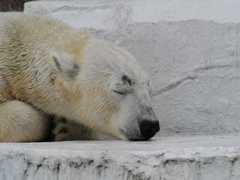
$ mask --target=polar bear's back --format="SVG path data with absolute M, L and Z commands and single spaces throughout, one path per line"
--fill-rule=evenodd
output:
M 47 17 L 41 16 L 30 16 L 22 14 L 17 13 L 13 13 L 0 18 L 0 55 L 4 49 L 11 49 L 12 56 L 13 55 L 19 54 L 25 50 L 30 58 L 24 58 L 24 61 L 28 61 L 32 59 L 37 59 L 38 62 L 41 59 L 47 60 L 47 58 L 39 58 L 38 54 L 41 56 L 49 56 L 51 52 L 57 50 L 61 52 L 67 52 L 72 55 L 77 57 L 75 59 L 80 59 L 82 49 L 86 44 L 88 38 L 88 34 L 81 33 L 69 26 L 60 21 L 51 19 Z M 7 56 L 10 57 L 9 53 Z
M 46 17 L 29 16 L 21 14 L 11 14 L 9 15 L 5 15 L 3 18 L 2 16 L 0 22 L 2 21 L 1 29 L 0 31 L 6 33 L 3 35 L 5 35 L 11 38 L 18 38 L 24 43 L 31 43 L 35 42 L 39 44 L 40 43 L 48 41 L 47 42 L 47 43 L 52 42 L 56 42 L 56 40 L 60 40 L 70 36 L 72 33 L 72 35 L 77 33 L 71 28 L 63 23 L 59 21 L 53 20 Z

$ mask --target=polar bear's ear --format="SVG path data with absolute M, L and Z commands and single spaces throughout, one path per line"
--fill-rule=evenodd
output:
M 80 69 L 79 65 L 74 62 L 69 56 L 61 54 L 61 56 L 55 55 L 53 55 L 53 59 L 56 69 L 67 77 L 71 79 L 74 79 L 78 74 Z

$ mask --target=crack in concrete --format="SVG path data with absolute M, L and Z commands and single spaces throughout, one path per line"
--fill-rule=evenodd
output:
M 169 91 L 176 88 L 186 81 L 190 80 L 194 80 L 198 77 L 195 75 L 193 76 L 188 76 L 176 81 L 171 83 L 165 87 L 161 89 L 154 92 L 153 91 L 153 96 L 156 96 L 161 95 L 161 94 Z
M 229 68 L 236 67 L 232 64 L 221 64 L 223 65 L 219 64 L 221 65 L 211 65 L 200 67 L 197 68 L 192 71 L 198 73 L 199 72 L 211 70 L 216 69 L 220 69 Z
M 194 75 L 189 75 L 173 82 L 162 88 L 153 92 L 153 96 L 157 96 L 169 91 L 175 89 L 180 86 L 180 85 L 186 81 L 190 80 L 192 81 L 198 78 L 198 73 L 203 73 L 210 70 L 219 69 L 230 68 L 237 67 L 233 64 L 221 64 L 219 65 L 211 65 L 199 67 L 192 70 L 192 74 Z

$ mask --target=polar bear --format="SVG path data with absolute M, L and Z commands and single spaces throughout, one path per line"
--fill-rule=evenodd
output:
M 81 33 L 65 24 L 59 21 L 43 17 L 23 15 L 17 15 L 18 16 L 5 17 L 0 28 L 0 141 L 5 142 L 23 142 L 40 141 L 47 137 L 49 133 L 50 120 L 49 115 L 53 115 L 57 117 L 63 117 L 75 123 L 91 129 L 91 131 L 101 134 L 106 134 L 117 139 L 130 140 L 147 140 L 154 136 L 159 130 L 159 122 L 152 108 L 151 92 L 148 76 L 138 64 L 133 56 L 125 50 L 109 42 L 97 39 L 85 33 Z

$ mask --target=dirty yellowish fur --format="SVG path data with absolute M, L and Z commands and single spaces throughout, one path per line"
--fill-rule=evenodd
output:
M 70 54 L 74 64 L 81 64 L 83 60 L 83 51 L 88 41 L 88 35 L 78 32 L 58 21 L 54 21 L 43 17 L 33 17 L 22 15 L 16 17 L 12 17 L 6 20 L 4 25 L 0 27 L 1 35 L 4 36 L 0 41 L 0 102 L 2 103 L 0 106 L 0 141 L 37 141 L 42 139 L 47 136 L 48 123 L 45 115 L 42 111 L 49 113 L 61 113 L 63 107 L 69 103 L 73 103 L 80 100 L 81 94 L 79 88 L 74 86 L 73 81 L 70 90 L 63 79 L 59 76 L 54 68 L 52 57 L 54 55 L 49 52 Z M 39 127 L 37 132 L 37 127 Z

